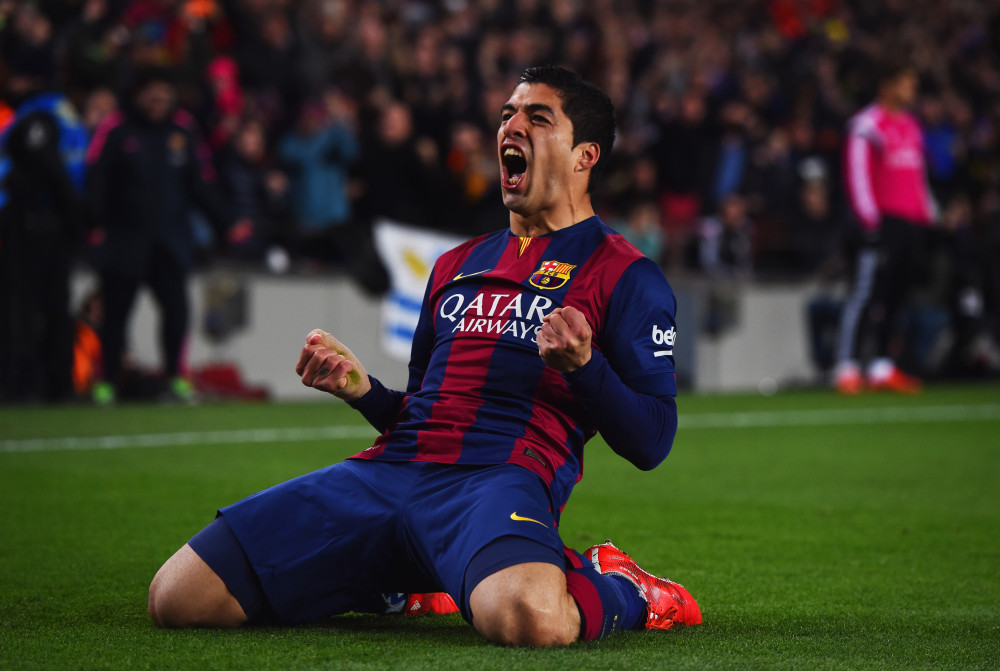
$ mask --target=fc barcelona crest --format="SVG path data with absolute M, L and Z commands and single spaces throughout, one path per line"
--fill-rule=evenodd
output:
M 569 281 L 572 270 L 576 268 L 576 265 L 555 261 L 544 261 L 536 271 L 531 276 L 529 280 L 530 284 L 540 289 L 558 289 L 564 286 L 568 280 Z

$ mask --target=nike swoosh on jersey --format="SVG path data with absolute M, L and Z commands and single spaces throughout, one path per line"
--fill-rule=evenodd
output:
M 460 273 L 453 278 L 453 281 L 482 274 L 490 271 L 492 268 L 484 270 L 478 271 L 473 273 L 467 274 Z
M 511 512 L 510 519 L 514 521 L 526 521 L 533 522 L 539 524 L 544 527 L 548 528 L 547 525 L 540 521 L 532 518 L 520 516 L 515 512 Z

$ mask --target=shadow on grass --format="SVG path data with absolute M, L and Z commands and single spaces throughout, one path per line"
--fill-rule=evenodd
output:
M 263 634 L 271 634 L 283 637 L 301 635 L 308 637 L 315 635 L 349 637 L 356 640 L 369 638 L 375 640 L 409 639 L 419 637 L 433 643 L 471 647 L 490 646 L 488 642 L 458 615 L 438 616 L 419 616 L 411 617 L 396 615 L 347 614 L 322 619 L 294 626 L 262 625 L 251 625 L 242 630 Z

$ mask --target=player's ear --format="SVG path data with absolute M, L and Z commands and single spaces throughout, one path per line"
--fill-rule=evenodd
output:
M 593 169 L 600 157 L 600 147 L 598 143 L 594 142 L 583 142 L 576 146 L 578 157 L 576 166 L 578 171 L 585 171 Z

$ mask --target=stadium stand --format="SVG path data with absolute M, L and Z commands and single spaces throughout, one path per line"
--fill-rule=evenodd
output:
M 468 235 L 504 225 L 492 147 L 497 111 L 520 70 L 527 64 L 554 61 L 576 70 L 609 92 L 618 110 L 620 133 L 608 172 L 594 195 L 598 212 L 665 265 L 670 279 L 717 277 L 727 254 L 736 255 L 737 279 L 841 282 L 851 254 L 851 226 L 840 179 L 845 121 L 874 96 L 874 64 L 887 54 L 909 56 L 922 79 L 916 112 L 923 126 L 931 184 L 941 215 L 923 298 L 926 309 L 913 316 L 915 333 L 949 325 L 956 346 L 938 358 L 941 371 L 958 374 L 982 370 L 975 344 L 985 331 L 997 339 L 1000 286 L 1000 20 L 1000 5 L 970 1 L 758 0 L 624 0 L 484 1 L 459 0 L 32 0 L 0 3 L 0 48 L 4 69 L 0 124 L 12 125 L 17 110 L 16 69 L 36 71 L 72 102 L 92 133 L 124 98 L 133 74 L 150 65 L 170 67 L 177 79 L 180 105 L 193 116 L 210 145 L 231 198 L 255 219 L 254 237 L 241 246 L 213 245 L 211 231 L 201 225 L 202 263 L 229 262 L 296 272 L 376 273 L 358 280 L 375 293 L 386 287 L 376 263 L 352 264 L 351 247 L 370 249 L 371 225 L 404 201 L 415 225 Z M 326 223 L 303 218 L 301 187 L 330 175 L 332 165 L 343 178 Z M 307 161 L 286 159 L 305 118 L 317 133 L 348 133 L 352 138 Z M 332 230 L 355 244 L 312 245 L 321 230 Z M 398 200 L 386 200 L 386 180 L 412 180 Z M 823 321 L 812 335 L 818 366 L 825 362 Z M 725 224 L 727 203 L 743 208 L 737 228 Z M 261 148 L 247 149 L 247 127 L 261 131 Z M 916 343 L 914 366 L 923 366 L 931 345 Z M 831 291 L 817 291 L 817 307 L 829 306 Z

